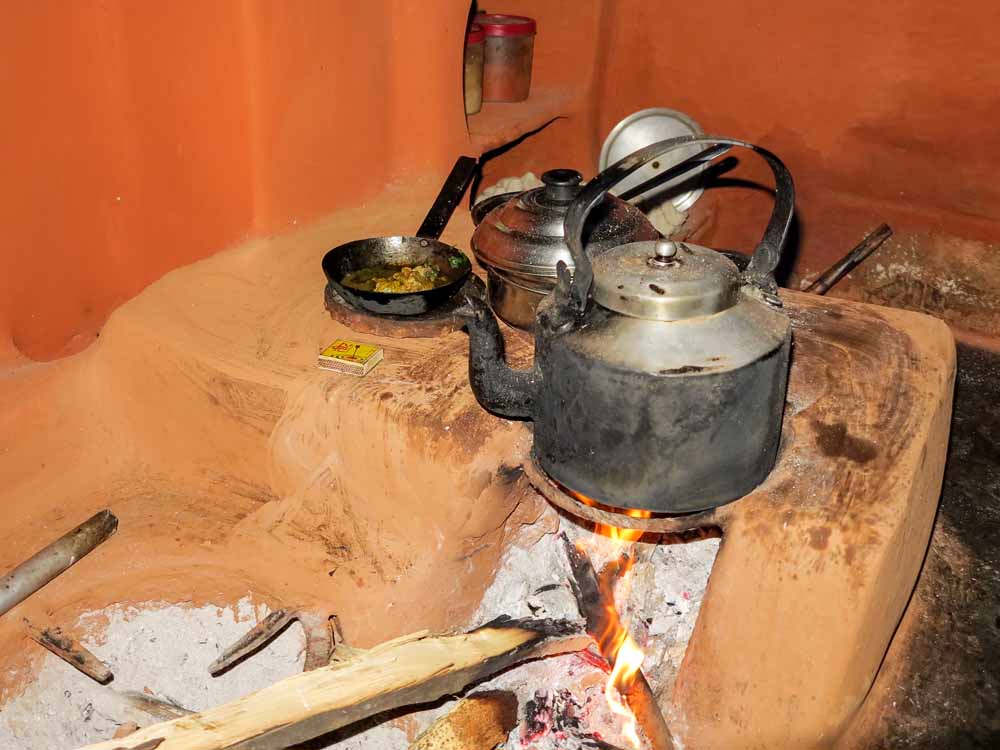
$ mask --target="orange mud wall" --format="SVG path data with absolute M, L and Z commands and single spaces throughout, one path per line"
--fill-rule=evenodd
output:
M 93 339 L 111 311 L 166 272 L 255 236 L 278 233 L 366 198 L 413 171 L 444 171 L 467 136 L 461 95 L 462 39 L 468 6 L 448 0 L 342 2 L 329 0 L 267 2 L 172 0 L 168 3 L 82 0 L 67 3 L 48 0 L 32 3 L 5 2 L 0 34 L 0 97 L 5 131 L 0 142 L 0 207 L 2 274 L 0 285 L 0 360 L 19 355 L 45 360 L 81 350 Z M 441 37 L 459 40 L 451 45 L 423 43 Z
M 607 3 L 607 62 L 601 68 L 598 126 L 602 134 L 630 110 L 663 104 L 691 113 L 707 131 L 734 135 L 767 145 L 786 160 L 797 180 L 799 251 L 824 265 L 844 252 L 877 223 L 888 220 L 898 231 L 945 233 L 968 239 L 995 241 L 1000 237 L 1000 139 L 995 135 L 1000 112 L 997 82 L 1000 78 L 1000 5 L 979 0 L 935 3 L 922 0 L 777 2 L 722 0 L 709 4 L 624 2 Z M 757 237 L 769 207 L 769 196 L 744 190 L 721 202 L 714 240 L 721 246 L 744 247 Z M 763 169 L 749 173 L 767 180 Z
M 577 15 L 582 16 L 573 48 L 561 50 L 564 74 L 576 74 L 589 99 L 577 117 L 558 122 L 507 157 L 510 167 L 494 167 L 496 173 L 549 167 L 562 160 L 593 171 L 601 142 L 616 122 L 637 109 L 661 105 L 688 112 L 707 132 L 739 137 L 768 146 L 788 162 L 797 183 L 797 237 L 791 250 L 815 269 L 839 257 L 877 223 L 888 220 L 899 233 L 935 233 L 988 242 L 1000 239 L 1000 138 L 996 134 L 1000 105 L 996 90 L 1000 75 L 1000 5 L 979 0 L 933 3 L 916 0 L 815 0 L 809 1 L 719 0 L 708 4 L 636 0 L 579 3 L 572 12 L 557 12 L 553 24 L 564 25 Z M 737 187 L 714 190 L 712 231 L 701 239 L 714 246 L 750 250 L 760 234 L 772 204 L 768 193 Z M 768 168 L 735 151 L 742 164 L 727 177 L 771 185 Z M 509 0 L 503 6 L 535 14 L 558 3 Z M 584 130 L 587 154 L 580 154 L 570 132 Z
M 54 2 L 6 3 L 0 33 L 0 77 L 5 129 L 0 145 L 3 269 L 0 291 L 0 361 L 17 355 L 44 360 L 78 351 L 92 340 L 111 311 L 164 273 L 254 236 L 279 233 L 377 195 L 386 185 L 420 174 L 443 174 L 459 151 L 478 152 L 466 129 L 461 96 L 461 38 L 469 3 L 462 0 L 304 1 Z M 1000 140 L 994 132 L 999 119 L 1000 5 L 970 0 L 952 3 L 725 0 L 708 5 L 621 0 L 508 0 L 479 6 L 534 15 L 539 20 L 534 90 L 563 100 L 554 123 L 487 167 L 487 178 L 568 165 L 592 174 L 602 137 L 620 117 L 645 106 L 670 106 L 689 112 L 707 129 L 764 143 L 787 159 L 798 181 L 798 251 L 819 266 L 842 253 L 873 225 L 887 219 L 900 231 L 927 231 L 989 242 L 1000 234 Z M 753 242 L 770 204 L 765 192 L 720 190 L 710 243 L 743 249 Z M 747 163 L 735 175 L 765 181 L 764 173 Z

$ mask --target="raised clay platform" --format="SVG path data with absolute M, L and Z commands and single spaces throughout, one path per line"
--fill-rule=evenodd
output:
M 317 370 L 315 355 L 335 337 L 360 337 L 330 318 L 323 306 L 322 254 L 348 239 L 403 231 L 422 216 L 427 191 L 388 194 L 376 207 L 346 211 L 295 235 L 255 242 L 170 274 L 115 312 L 96 344 L 74 358 L 11 371 L 0 384 L 0 466 L 3 527 L 0 531 L 0 568 L 8 568 L 100 507 L 111 507 L 122 520 L 115 538 L 0 621 L 5 691 L 15 687 L 33 667 L 20 624 L 22 615 L 72 622 L 78 612 L 124 601 L 233 602 L 250 592 L 277 605 L 302 605 L 339 615 L 349 640 L 359 647 L 421 628 L 447 629 L 463 622 L 474 611 L 509 535 L 538 516 L 541 499 L 519 471 L 530 449 L 530 425 L 493 418 L 476 404 L 466 380 L 467 337 L 459 331 L 434 339 L 384 339 L 361 335 L 385 347 L 385 361 L 362 380 Z M 934 517 L 947 441 L 955 350 L 949 330 L 934 318 L 788 292 L 796 335 L 784 444 L 776 471 L 756 493 L 697 522 L 722 527 L 724 537 L 672 700 L 673 729 L 687 748 L 816 748 L 833 746 L 861 707 L 913 587 Z M 442 239 L 467 248 L 472 222 L 460 212 Z M 514 335 L 508 343 L 513 361 L 528 364 L 531 342 Z

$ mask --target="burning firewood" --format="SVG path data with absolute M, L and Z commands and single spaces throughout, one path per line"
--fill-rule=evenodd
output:
M 650 686 L 640 668 L 642 655 L 629 636 L 627 629 L 621 621 L 615 605 L 613 579 L 623 568 L 620 562 L 613 561 L 599 578 L 585 552 L 571 542 L 564 534 L 563 539 L 572 572 L 571 584 L 580 610 L 587 623 L 587 630 L 597 643 L 603 656 L 613 668 L 609 682 L 627 702 L 637 722 L 642 728 L 654 750 L 673 750 L 672 737 Z M 634 670 L 625 670 L 626 656 Z M 612 703 L 613 699 L 610 694 L 607 699 Z
M 197 750 L 278 750 L 305 741 L 379 713 L 404 706 L 429 702 L 461 690 L 509 667 L 531 659 L 583 650 L 593 643 L 577 623 L 560 620 L 514 620 L 502 618 L 464 634 L 432 636 L 421 632 L 384 643 L 370 650 L 356 653 L 352 658 L 291 677 L 242 698 L 199 713 L 144 728 L 127 737 L 87 746 L 86 750 Z

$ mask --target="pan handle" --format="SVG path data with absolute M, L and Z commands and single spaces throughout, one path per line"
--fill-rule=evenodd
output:
M 475 174 L 478 164 L 477 159 L 467 156 L 459 156 L 433 204 L 416 233 L 418 237 L 429 239 L 438 239 L 448 223 L 456 207 L 469 187 Z

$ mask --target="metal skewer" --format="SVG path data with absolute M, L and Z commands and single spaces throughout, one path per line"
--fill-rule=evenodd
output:
M 811 283 L 804 287 L 802 291 L 823 295 L 848 273 L 862 262 L 876 250 L 893 234 L 893 230 L 887 224 L 883 223 L 873 231 L 864 237 L 861 242 L 852 249 L 842 258 L 821 274 Z

